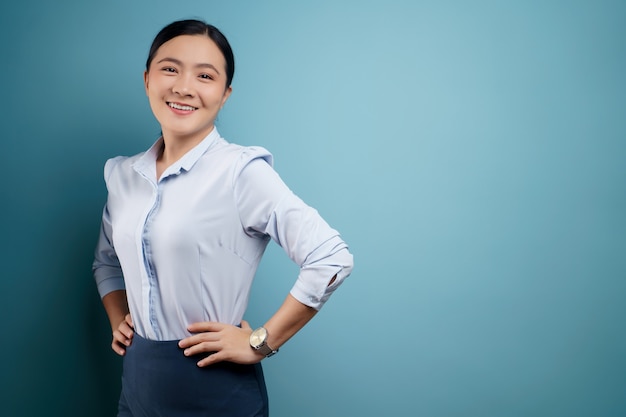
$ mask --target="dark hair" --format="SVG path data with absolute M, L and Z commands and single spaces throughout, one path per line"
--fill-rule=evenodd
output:
M 182 20 L 173 22 L 166 26 L 157 34 L 152 43 L 146 63 L 146 71 L 148 71 L 151 63 L 156 53 L 161 46 L 168 41 L 176 37 L 183 35 L 206 35 L 216 44 L 224 56 L 226 63 L 226 76 L 227 74 L 226 88 L 231 85 L 235 69 L 233 52 L 229 43 L 225 36 L 216 27 L 200 20 L 190 19 L 188 20 Z

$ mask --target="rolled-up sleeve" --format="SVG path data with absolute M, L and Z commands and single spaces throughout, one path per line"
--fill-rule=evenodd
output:
M 124 281 L 121 267 L 115 251 L 110 239 L 111 225 L 108 216 L 108 212 L 105 206 L 99 239 L 96 248 L 93 265 L 93 271 L 99 294 L 103 297 L 112 291 L 125 289 Z
M 353 256 L 337 231 L 330 227 L 314 208 L 310 207 L 291 191 L 268 163 L 272 160 L 259 151 L 257 155 L 252 152 L 244 154 L 235 181 L 235 194 L 242 224 L 249 234 L 270 236 L 300 268 L 298 277 L 290 292 L 292 296 L 302 303 L 319 310 L 334 292 L 351 273 L 353 265 Z
M 112 239 L 112 228 L 111 221 L 107 206 L 105 206 L 103 212 L 99 238 L 96 246 L 92 268 L 98 291 L 101 297 L 113 291 L 125 289 L 125 285 L 121 266 L 114 247 Z M 117 157 L 107 161 L 104 171 L 105 175 L 105 180 L 107 180 L 114 166 L 121 158 Z

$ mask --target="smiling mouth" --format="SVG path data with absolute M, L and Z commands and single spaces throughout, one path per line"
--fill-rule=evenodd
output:
M 171 108 L 178 110 L 185 111 L 193 111 L 198 109 L 195 107 L 190 106 L 186 105 L 183 105 L 171 102 L 167 102 L 167 105 Z

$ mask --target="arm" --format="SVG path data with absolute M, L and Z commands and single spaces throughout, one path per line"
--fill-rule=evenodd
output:
M 274 349 L 278 349 L 285 343 L 310 321 L 318 311 L 313 308 L 305 305 L 296 300 L 292 295 L 288 295 L 280 308 L 267 322 L 264 326 L 268 331 L 268 336 L 267 343 Z
M 352 266 L 352 256 L 338 233 L 329 226 L 314 209 L 308 206 L 290 191 L 273 169 L 264 160 L 256 159 L 245 166 L 238 178 L 235 191 L 242 226 L 252 236 L 269 236 L 284 249 L 286 253 L 301 269 L 296 283 L 282 305 L 264 326 L 268 331 L 268 345 L 275 349 L 280 347 L 310 321 L 328 299 L 332 293 L 350 273 Z M 243 321 L 241 328 L 225 324 L 209 322 L 194 323 L 187 328 L 195 335 L 181 340 L 179 346 L 185 349 L 185 355 L 204 353 L 212 353 L 198 362 L 199 367 L 222 361 L 245 363 L 259 362 L 265 357 L 250 346 L 249 337 L 252 331 L 247 322 Z
M 247 322 L 243 321 L 241 328 L 226 324 L 211 322 L 205 322 L 195 323 L 189 326 L 190 331 L 197 334 L 179 341 L 179 346 L 185 349 L 184 354 L 188 356 L 209 352 L 215 352 L 198 362 L 198 366 L 207 366 L 220 361 L 227 361 L 245 364 L 250 364 L 259 362 L 265 358 L 250 346 L 249 339 L 252 329 Z M 268 331 L 268 343 L 273 349 L 277 349 L 293 336 L 307 323 L 312 319 L 317 312 L 314 308 L 305 305 L 296 300 L 293 296 L 288 295 L 283 304 L 264 326 Z
M 105 205 L 99 239 L 95 252 L 95 258 L 93 264 L 93 272 L 100 295 L 111 326 L 113 339 L 110 347 L 119 355 L 124 355 L 126 347 L 130 345 L 134 331 L 124 288 L 124 279 L 119 261 L 111 240 L 112 228 L 107 207 Z
M 109 320 L 112 331 L 112 339 L 111 348 L 119 355 L 124 355 L 127 347 L 131 344 L 134 331 L 134 327 L 129 311 L 122 269 L 112 239 L 113 234 L 112 221 L 109 209 L 109 201 L 107 196 L 107 202 L 104 207 L 102 217 L 101 228 L 94 255 L 93 270 L 94 276 L 101 299 Z M 104 169 L 104 178 L 108 188 L 109 178 L 117 164 L 126 159 L 125 157 L 118 157 L 107 160 Z
M 102 299 L 104 307 L 109 319 L 112 331 L 112 340 L 111 347 L 118 355 L 123 356 L 126 350 L 126 347 L 130 346 L 134 332 L 132 320 L 130 315 L 126 297 L 126 292 L 123 290 L 116 290 L 105 295 Z

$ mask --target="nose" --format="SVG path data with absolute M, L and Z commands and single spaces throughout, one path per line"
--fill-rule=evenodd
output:
M 185 76 L 179 76 L 176 80 L 172 87 L 172 91 L 176 94 L 183 96 L 194 96 L 193 91 L 190 80 Z

